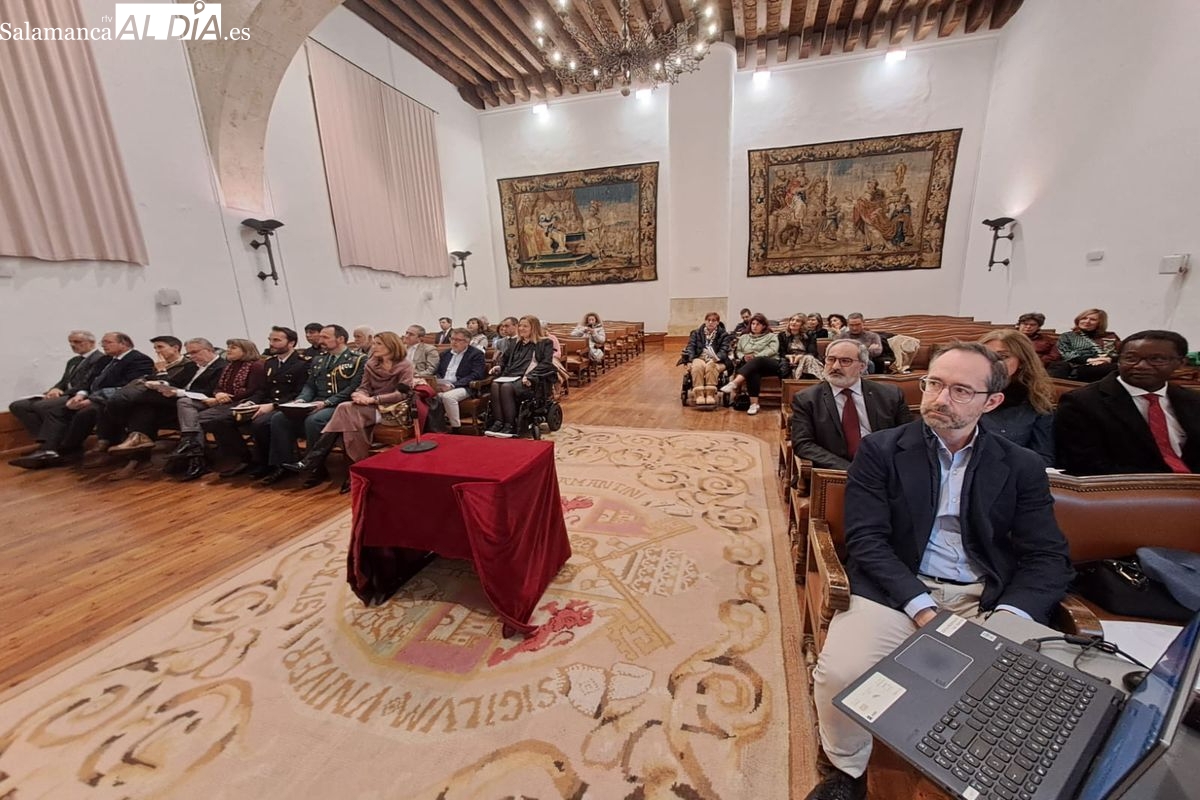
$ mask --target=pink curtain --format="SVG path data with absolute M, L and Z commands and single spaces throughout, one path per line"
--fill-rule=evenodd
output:
M 392 271 L 408 276 L 444 277 L 450 274 L 436 142 L 434 112 L 397 91 L 311 40 L 307 47 L 313 94 L 341 265 Z
M 9 41 L 0 46 L 0 255 L 56 261 L 79 260 L 120 261 L 146 265 L 148 257 L 89 43 L 85 41 Z M 85 22 L 75 0 L 0 0 L 0 18 L 15 27 L 28 21 L 31 28 L 79 28 L 95 26 Z

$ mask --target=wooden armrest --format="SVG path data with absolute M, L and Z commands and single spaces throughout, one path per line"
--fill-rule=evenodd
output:
M 832 613 L 848 609 L 850 600 L 850 591 L 848 578 L 837 554 L 827 523 L 822 519 L 810 519 L 808 541 L 810 568 L 814 564 L 823 581 L 823 598 L 825 607 Z
M 493 376 L 487 376 L 483 378 L 469 383 L 468 388 L 474 393 L 478 393 L 487 388 L 493 383 Z
M 811 476 L 812 466 L 812 462 L 799 456 L 793 455 L 794 462 L 793 473 L 793 487 L 797 489 L 802 495 L 807 496 L 809 493 L 809 484 Z
M 1060 602 L 1055 614 L 1055 627 L 1065 633 L 1093 637 L 1103 637 L 1103 629 L 1099 619 L 1090 608 L 1085 605 L 1079 598 L 1073 595 L 1067 595 Z

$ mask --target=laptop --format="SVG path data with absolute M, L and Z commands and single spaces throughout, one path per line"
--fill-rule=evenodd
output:
M 835 697 L 837 706 L 950 794 L 970 800 L 1113 800 L 1123 795 L 1170 746 L 1189 703 L 1200 665 L 1200 613 L 1183 629 L 1129 698 L 1100 679 L 1080 672 L 951 613 L 943 612 Z

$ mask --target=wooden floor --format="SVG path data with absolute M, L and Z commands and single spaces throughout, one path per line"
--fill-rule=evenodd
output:
M 280 488 L 259 488 L 242 480 L 222 481 L 213 474 L 189 484 L 178 484 L 152 467 L 118 482 L 108 480 L 115 470 L 71 467 L 31 472 L 0 463 L 0 560 L 5 578 L 0 584 L 0 691 L 132 624 L 220 575 L 346 510 L 348 498 L 336 492 L 345 470 L 336 456 L 330 461 L 335 480 L 323 489 L 302 491 L 294 480 Z M 681 367 L 674 366 L 678 354 L 673 346 L 668 352 L 650 350 L 583 387 L 573 387 L 563 406 L 566 423 L 739 432 L 758 436 L 774 446 L 778 437 L 778 410 L 768 409 L 754 417 L 727 409 L 710 411 L 680 407 Z

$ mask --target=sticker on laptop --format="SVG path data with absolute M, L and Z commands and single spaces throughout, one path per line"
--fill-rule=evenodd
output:
M 964 789 L 961 795 L 966 800 L 977 800 L 981 793 L 976 788 L 969 786 L 965 789 Z
M 955 615 L 951 615 L 942 623 L 936 629 L 938 633 L 948 638 L 966 623 L 966 619 Z
M 904 687 L 880 673 L 875 672 L 841 701 L 844 706 L 869 722 L 874 722 L 907 691 Z
M 996 641 L 997 637 L 994 633 L 983 629 L 980 633 L 981 637 L 990 642 Z

